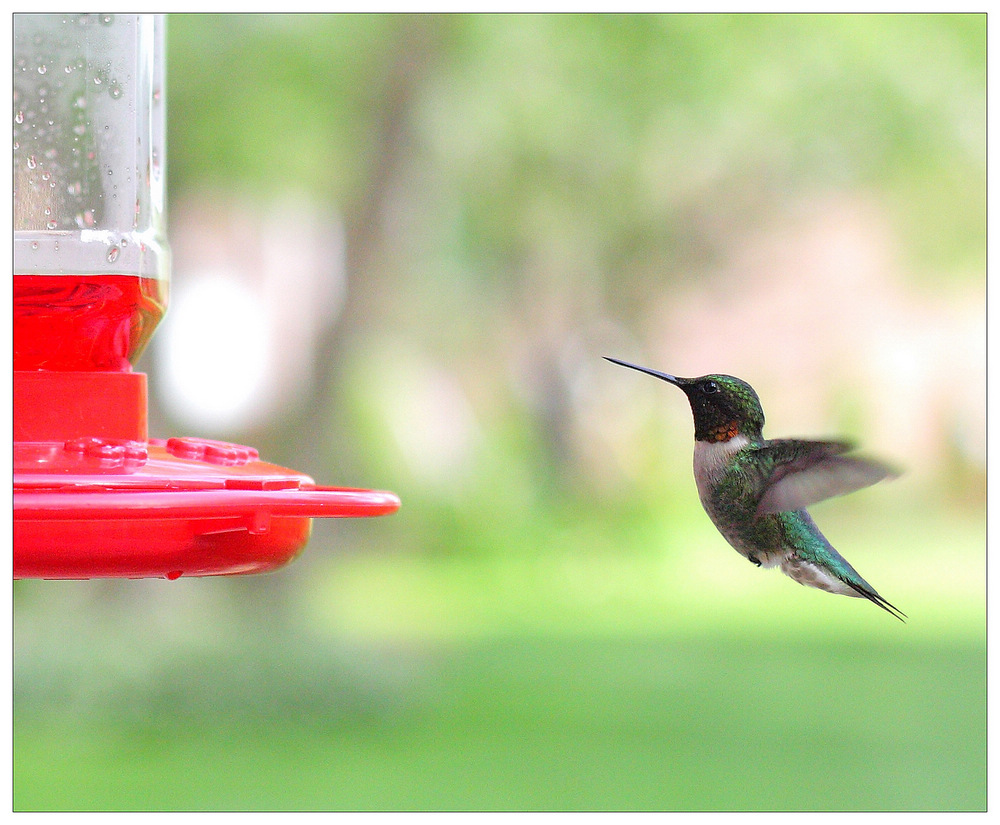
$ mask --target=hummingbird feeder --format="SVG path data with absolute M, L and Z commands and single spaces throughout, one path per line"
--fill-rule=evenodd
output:
M 164 133 L 163 20 L 161 15 L 21 14 L 14 15 L 14 70 L 13 565 L 15 578 L 175 577 L 255 573 L 275 569 L 292 559 L 308 542 L 312 518 L 378 516 L 396 511 L 400 500 L 390 492 L 319 486 L 307 475 L 261 461 L 254 448 L 195 437 L 150 438 L 147 429 L 147 380 L 132 367 L 168 306 L 169 254 L 164 231 Z

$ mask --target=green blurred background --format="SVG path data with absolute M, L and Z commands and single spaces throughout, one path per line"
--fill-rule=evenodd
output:
M 985 810 L 985 725 L 985 15 L 739 16 L 181 16 L 168 19 L 169 235 L 175 254 L 171 312 L 138 367 L 151 374 L 153 434 L 210 436 L 258 446 L 266 459 L 307 472 L 321 483 L 393 489 L 404 501 L 399 514 L 369 521 L 318 521 L 302 557 L 279 572 L 250 578 L 14 583 L 14 805 L 16 809 L 386 809 Z M 726 545 L 700 508 L 691 475 L 692 426 L 684 396 L 661 383 L 607 364 L 606 353 L 685 376 L 728 371 L 752 382 L 764 402 L 770 436 L 849 436 L 907 471 L 900 479 L 812 509 L 821 529 L 870 582 L 911 617 L 905 626 L 867 603 L 812 591 L 748 564 Z M 210 414 L 171 389 L 171 354 L 198 326 L 183 327 L 185 293 L 223 275 L 268 310 L 256 325 L 235 311 L 234 331 L 201 349 L 208 362 L 228 346 L 254 384 L 240 412 Z M 233 342 L 249 329 L 254 356 Z

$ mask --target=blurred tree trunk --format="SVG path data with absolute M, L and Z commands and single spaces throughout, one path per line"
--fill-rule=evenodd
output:
M 381 313 L 375 311 L 392 285 L 380 281 L 380 261 L 384 240 L 384 215 L 387 201 L 410 152 L 409 125 L 414 99 L 435 62 L 449 23 L 443 15 L 417 15 L 400 20 L 397 41 L 386 48 L 387 60 L 381 88 L 370 97 L 373 111 L 368 141 L 370 156 L 368 182 L 359 189 L 357 200 L 345 207 L 346 251 L 346 286 L 344 306 L 336 322 L 327 326 L 318 341 L 314 376 L 297 414 L 260 433 L 259 446 L 265 457 L 311 475 L 319 484 L 351 486 L 378 486 L 377 481 L 363 477 L 355 440 L 348 427 L 343 427 L 336 416 L 344 355 L 349 352 L 354 338 Z M 256 576 L 248 589 L 262 588 L 271 601 L 280 593 L 294 598 L 297 578 L 309 575 L 311 555 L 308 547 L 301 558 L 275 576 Z M 311 544 L 339 546 L 351 529 L 349 521 L 316 519 Z M 282 606 L 270 602 L 269 613 L 282 612 L 291 605 L 282 597 Z
M 336 322 L 326 327 L 318 341 L 314 377 L 297 416 L 291 416 L 285 425 L 268 437 L 277 448 L 284 445 L 296 454 L 289 459 L 291 466 L 315 476 L 319 483 L 364 485 L 363 478 L 329 479 L 320 477 L 331 468 L 330 449 L 319 442 L 336 438 L 336 466 L 350 474 L 354 464 L 351 457 L 349 432 L 339 432 L 331 411 L 336 408 L 343 359 L 358 332 L 380 315 L 376 310 L 393 285 L 381 281 L 379 260 L 383 249 L 385 205 L 410 152 L 409 123 L 414 99 L 435 63 L 450 24 L 446 15 L 416 15 L 400 17 L 396 42 L 386 46 L 387 59 L 380 89 L 371 93 L 372 118 L 367 142 L 369 147 L 368 183 L 360 187 L 357 199 L 345 207 L 346 253 L 346 288 L 343 308 Z

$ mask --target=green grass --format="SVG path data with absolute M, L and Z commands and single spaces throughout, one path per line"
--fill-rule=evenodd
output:
M 223 692 L 197 709 L 134 693 L 84 716 L 22 707 L 15 715 L 14 809 L 388 809 L 983 810 L 985 806 L 985 649 L 983 643 L 812 643 L 748 634 L 737 640 L 710 635 L 644 639 L 508 638 L 416 650 L 383 650 L 378 700 L 346 697 L 335 679 L 298 705 L 281 688 L 282 674 L 296 675 L 294 663 L 272 662 L 271 675 L 259 684 L 265 703 L 255 708 L 244 700 L 248 688 L 231 660 L 205 662 L 214 679 L 227 671 L 235 700 L 228 706 Z M 203 673 L 191 666 L 174 685 L 179 695 L 194 696 Z M 286 690 L 299 693 L 303 686 L 291 680 Z
M 854 564 L 911 618 L 905 625 L 863 600 L 831 596 L 743 562 L 703 522 L 634 522 L 625 532 L 555 524 L 532 556 L 526 546 L 493 553 L 338 552 L 333 531 L 319 533 L 304 559 L 274 577 L 135 582 L 19 582 L 15 589 L 13 790 L 15 810 L 503 809 L 582 810 L 984 810 L 986 805 L 986 669 L 983 519 L 932 512 L 892 522 L 862 513 L 823 522 Z

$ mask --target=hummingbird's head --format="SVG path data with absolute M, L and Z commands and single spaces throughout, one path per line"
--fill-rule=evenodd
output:
M 753 388 L 743 380 L 729 375 L 715 374 L 692 378 L 682 378 L 614 359 L 605 357 L 611 362 L 652 375 L 678 387 L 687 395 L 693 414 L 696 440 L 711 442 L 724 442 L 740 434 L 752 439 L 760 436 L 764 425 L 764 415 L 757 395 Z

